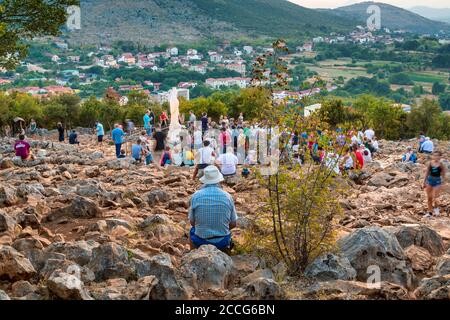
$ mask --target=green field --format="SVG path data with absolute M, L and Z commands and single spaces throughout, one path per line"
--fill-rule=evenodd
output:
M 437 82 L 441 82 L 448 83 L 448 74 L 446 74 L 442 72 L 407 72 L 406 74 L 410 77 L 412 81 L 417 82 L 432 83 Z
M 371 77 L 372 75 L 368 74 L 365 68 L 360 66 L 352 67 L 345 66 L 350 63 L 351 63 L 351 59 L 342 58 L 344 59 L 328 60 L 320 61 L 319 66 L 310 64 L 312 65 L 307 64 L 307 67 L 309 70 L 317 72 L 321 78 L 327 81 L 331 82 L 342 76 L 346 81 L 352 78 L 363 76 L 364 77 Z

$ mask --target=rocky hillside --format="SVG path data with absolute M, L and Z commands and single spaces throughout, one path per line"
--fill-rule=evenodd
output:
M 108 43 L 119 40 L 130 40 L 152 45 L 192 42 L 217 38 L 222 39 L 235 39 L 243 36 L 260 37 L 287 37 L 297 35 L 311 35 L 316 33 L 343 30 L 350 30 L 354 27 L 354 23 L 328 13 L 323 13 L 296 5 L 286 0 L 226 0 L 148 0 L 144 1 L 124 0 L 81 0 L 81 14 L 82 26 L 81 30 L 69 33 L 70 39 L 78 43 Z
M 442 31 L 450 32 L 450 24 L 442 22 L 434 21 L 407 10 L 384 3 L 374 2 L 363 2 L 326 11 L 331 12 L 345 19 L 352 19 L 355 21 L 361 21 L 364 25 L 369 15 L 366 11 L 370 5 L 376 5 L 380 7 L 381 11 L 381 21 L 382 27 L 386 27 L 392 29 L 401 29 L 410 32 L 421 34 L 433 34 Z
M 350 182 L 351 196 L 340 201 L 346 212 L 344 219 L 335 222 L 339 236 L 338 251 L 319 257 L 307 270 L 305 280 L 288 278 L 281 268 L 251 254 L 237 254 L 230 257 L 210 246 L 193 251 L 189 250 L 187 213 L 189 197 L 200 185 L 190 179 L 192 172 L 187 168 L 171 168 L 160 170 L 136 165 L 126 160 L 114 160 L 113 147 L 105 145 L 101 151 L 92 143 L 92 136 L 80 135 L 81 149 L 52 141 L 33 141 L 32 145 L 38 158 L 25 164 L 12 158 L 11 140 L 0 140 L 0 299 L 185 299 L 189 298 L 244 299 L 318 298 L 395 299 L 423 299 L 448 297 L 450 286 L 450 237 L 450 197 L 442 197 L 443 216 L 436 218 L 422 219 L 425 199 L 421 186 L 425 158 L 420 158 L 419 165 L 399 164 L 397 159 L 407 144 L 381 141 L 382 153 L 365 170 L 357 182 Z M 234 197 L 240 219 L 234 235 L 239 244 L 243 232 L 253 221 L 257 208 L 254 195 L 258 187 L 255 179 L 237 181 L 224 187 Z M 377 265 L 381 271 L 381 287 L 373 288 L 367 284 L 367 267 Z M 440 142 L 439 147 L 450 158 L 449 142 Z

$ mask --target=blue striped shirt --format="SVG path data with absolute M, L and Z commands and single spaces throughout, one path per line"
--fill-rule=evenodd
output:
M 237 216 L 233 198 L 230 194 L 222 190 L 219 185 L 205 185 L 192 196 L 191 202 L 191 206 L 189 210 L 189 219 L 195 223 L 195 234 L 199 237 L 215 243 L 223 239 L 219 237 L 224 237 L 230 234 L 229 223 L 237 221 Z M 209 239 L 213 237 L 215 239 Z

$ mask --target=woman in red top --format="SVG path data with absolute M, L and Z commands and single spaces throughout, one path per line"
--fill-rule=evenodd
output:
M 164 110 L 160 116 L 160 120 L 162 128 L 163 127 L 167 127 L 168 125 L 168 117 L 165 111 Z

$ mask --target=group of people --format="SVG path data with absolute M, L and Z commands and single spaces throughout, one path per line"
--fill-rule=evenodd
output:
M 115 154 L 118 159 L 131 158 L 146 165 L 157 164 L 162 167 L 170 165 L 193 166 L 193 179 L 197 179 L 204 184 L 192 197 L 189 211 L 191 248 L 196 248 L 205 244 L 211 244 L 227 252 L 233 245 L 230 231 L 236 227 L 238 217 L 232 196 L 221 188 L 220 183 L 229 177 L 236 176 L 238 165 L 243 165 L 242 176 L 247 177 L 250 172 L 250 166 L 260 163 L 258 152 L 261 147 L 260 140 L 271 134 L 271 130 L 255 123 L 244 122 L 244 117 L 242 113 L 235 119 L 222 115 L 217 123 L 204 112 L 198 121 L 196 115 L 191 110 L 188 121 L 181 123 L 184 127 L 177 145 L 168 142 L 168 120 L 167 114 L 163 113 L 158 121 L 153 111 L 148 110 L 143 117 L 144 129 L 136 134 L 133 123 L 128 123 L 127 132 L 117 123 L 111 133 L 111 138 L 115 146 Z M 281 142 L 278 151 L 281 160 L 298 166 L 310 161 L 330 167 L 338 174 L 361 169 L 372 160 L 380 148 L 373 128 L 362 131 L 352 131 L 344 132 L 340 128 L 334 131 L 294 132 L 282 131 L 279 136 Z M 441 161 L 441 154 L 435 151 L 433 143 L 430 138 L 420 134 L 417 152 L 412 147 L 408 147 L 401 161 L 416 163 L 418 159 L 417 153 L 423 153 L 431 155 L 425 174 L 423 185 L 428 197 L 427 217 L 439 215 L 438 196 L 445 179 L 445 167 Z M 14 146 L 17 155 L 25 160 L 32 158 L 30 145 L 22 133 Z M 100 122 L 96 120 L 95 129 L 98 144 L 103 144 L 106 130 Z M 59 142 L 65 141 L 65 129 L 61 122 L 57 126 Z M 69 143 L 74 144 L 78 143 L 76 130 L 72 130 L 69 136 Z M 131 152 L 122 146 L 131 141 Z

